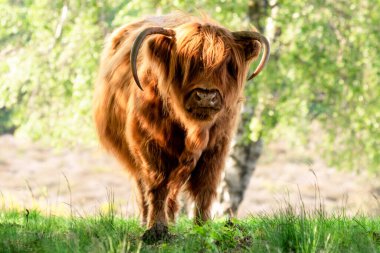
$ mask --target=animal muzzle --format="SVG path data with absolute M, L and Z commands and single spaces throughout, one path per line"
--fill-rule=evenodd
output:
M 187 97 L 185 103 L 185 107 L 188 112 L 192 114 L 194 118 L 201 119 L 207 119 L 211 117 L 216 113 L 221 110 L 222 106 L 222 98 L 218 90 L 214 89 L 212 90 L 200 89 L 198 88 L 191 91 Z

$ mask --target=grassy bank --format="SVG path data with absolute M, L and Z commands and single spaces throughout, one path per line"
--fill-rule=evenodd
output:
M 78 218 L 45 216 L 36 211 L 0 211 L 0 252 L 380 252 L 380 219 L 364 217 L 347 217 L 343 215 L 328 217 L 322 212 L 310 214 L 303 212 L 298 215 L 290 208 L 275 214 L 230 221 L 219 220 L 208 223 L 202 227 L 193 225 L 190 220 L 183 218 L 179 219 L 176 225 L 170 227 L 171 240 L 150 245 L 141 242 L 140 238 L 144 230 L 136 219 L 126 220 L 111 214 L 94 217 Z

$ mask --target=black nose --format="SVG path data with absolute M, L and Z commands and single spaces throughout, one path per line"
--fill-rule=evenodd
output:
M 196 98 L 198 101 L 207 100 L 211 102 L 215 102 L 216 100 L 217 93 L 216 91 L 204 92 L 200 91 L 196 91 Z
M 218 91 L 216 90 L 211 90 L 195 89 L 191 94 L 189 100 L 192 101 L 193 106 L 199 107 L 208 108 L 220 109 L 221 105 L 221 97 Z

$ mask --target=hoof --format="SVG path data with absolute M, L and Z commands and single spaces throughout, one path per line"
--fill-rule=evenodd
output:
M 146 243 L 151 244 L 149 243 L 154 243 L 161 240 L 166 240 L 170 239 L 170 235 L 168 231 L 168 227 L 166 225 L 160 224 L 155 224 L 154 226 L 147 230 L 145 232 L 142 237 L 142 240 Z

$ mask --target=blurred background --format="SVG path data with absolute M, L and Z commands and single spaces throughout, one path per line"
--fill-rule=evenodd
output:
M 3 207 L 38 208 L 53 212 L 87 214 L 106 207 L 110 200 L 115 201 L 121 213 L 132 214 L 135 207 L 132 186 L 126 174 L 114 159 L 100 150 L 93 128 L 91 107 L 94 81 L 104 38 L 117 27 L 147 15 L 160 15 L 179 10 L 198 15 L 203 12 L 231 30 L 251 30 L 253 25 L 270 40 L 272 49 L 270 61 L 266 69 L 246 86 L 246 105 L 243 111 L 241 123 L 218 199 L 220 210 L 231 210 L 241 216 L 274 210 L 284 203 L 302 201 L 312 208 L 322 201 L 328 212 L 344 209 L 351 213 L 364 212 L 375 214 L 380 212 L 378 198 L 380 191 L 380 54 L 380 0 L 202 0 L 196 1 L 184 0 L 61 0 L 0 0 L 0 203 Z

